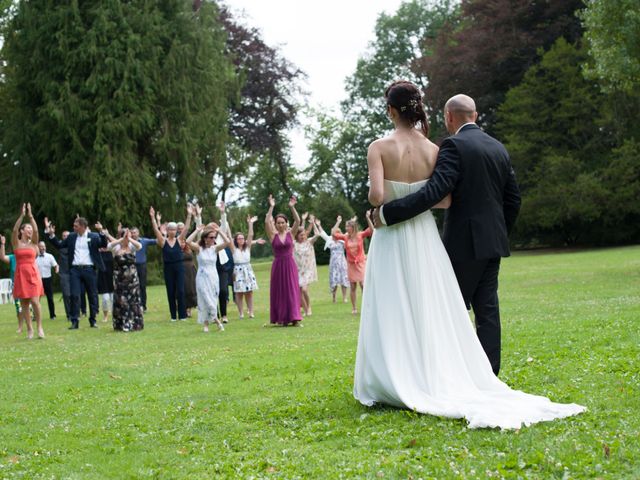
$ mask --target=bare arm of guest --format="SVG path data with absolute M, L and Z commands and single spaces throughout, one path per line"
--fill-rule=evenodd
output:
M 158 247 L 163 248 L 165 242 L 165 238 L 161 231 L 158 225 L 158 221 L 154 207 L 150 207 L 149 213 L 151 218 L 152 227 L 155 235 Z M 159 212 L 158 215 L 159 217 Z
M 269 207 L 268 211 L 265 217 L 265 230 L 271 242 L 272 241 L 276 233 L 273 216 L 273 210 L 275 206 L 275 201 L 271 193 L 268 197 Z
M 19 230 L 26 212 L 26 204 L 23 204 L 21 208 L 21 212 L 13 228 L 12 233 L 11 240 L 14 251 L 19 247 Z
M 293 224 L 291 228 L 291 234 L 295 240 L 301 224 L 301 220 L 299 215 L 295 207 L 297 200 L 295 196 L 291 196 L 289 202 L 289 207 L 291 211 L 294 220 Z
M 33 244 L 37 246 L 37 245 L 39 241 L 39 233 L 37 224 L 34 217 L 33 216 L 31 207 L 30 203 L 27 203 L 27 214 L 29 217 L 30 223 L 32 227 L 33 231 L 32 239 L 31 240 Z

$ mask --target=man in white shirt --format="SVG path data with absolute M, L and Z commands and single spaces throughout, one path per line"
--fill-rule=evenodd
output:
M 89 232 L 88 223 L 84 217 L 77 217 L 74 222 L 74 232 L 69 234 L 67 238 L 61 241 L 56 238 L 54 226 L 45 217 L 45 233 L 49 234 L 49 239 L 54 246 L 59 249 L 64 247 L 68 247 L 68 258 L 71 289 L 71 329 L 79 329 L 79 320 L 81 287 L 83 284 L 89 299 L 89 322 L 91 327 L 97 328 L 96 317 L 98 310 L 97 279 L 96 270 L 104 270 L 104 264 L 98 250 L 107 246 L 107 238 L 104 234 L 102 226 L 99 222 L 94 225 L 99 233 Z
M 59 271 L 59 267 L 54 257 L 50 253 L 46 252 L 46 247 L 45 242 L 41 241 L 38 243 L 39 253 L 36 259 L 36 263 L 39 270 L 42 281 L 45 294 L 47 298 L 50 319 L 56 319 L 55 310 L 55 306 L 53 298 L 52 277 L 52 268 L 57 274 Z

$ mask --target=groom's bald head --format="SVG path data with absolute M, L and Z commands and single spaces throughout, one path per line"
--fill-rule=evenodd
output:
M 446 103 L 444 109 L 445 122 L 447 129 L 450 133 L 455 133 L 459 127 L 467 123 L 476 121 L 477 115 L 475 101 L 469 96 L 463 94 L 459 94 L 450 98 Z

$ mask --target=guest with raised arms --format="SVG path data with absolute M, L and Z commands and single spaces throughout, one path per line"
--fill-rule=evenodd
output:
M 185 306 L 187 317 L 191 318 L 191 310 L 197 306 L 196 277 L 196 267 L 194 261 L 194 257 L 191 250 L 187 244 L 185 243 L 182 248 L 183 252 L 184 285 L 185 293 Z M 178 230 L 177 233 L 179 237 L 185 227 L 184 222 L 178 222 L 177 225 Z
M 55 237 L 55 228 L 45 217 L 45 231 L 49 236 L 49 241 L 59 250 L 63 248 L 68 248 L 68 261 L 71 291 L 71 324 L 70 329 L 79 329 L 80 299 L 83 285 L 89 299 L 89 323 L 92 328 L 97 328 L 96 319 L 99 310 L 98 299 L 96 270 L 102 271 L 105 267 L 99 252 L 99 248 L 107 247 L 107 238 L 104 234 L 102 226 L 98 221 L 94 226 L 99 233 L 90 232 L 88 228 L 88 221 L 82 217 L 76 217 L 73 226 L 74 232 L 69 234 L 66 239 L 60 240 Z
M 68 255 L 68 247 L 62 247 L 58 249 L 59 259 L 58 266 L 59 264 L 59 272 L 60 286 L 62 293 L 63 303 L 67 320 L 67 321 L 71 321 L 71 290 Z M 61 234 L 61 239 L 64 240 L 69 236 L 69 231 L 65 230 Z M 55 231 L 55 227 L 45 217 L 45 224 L 49 223 L 50 227 Z M 49 233 L 45 228 L 45 234 Z
M 273 217 L 273 210 L 275 206 L 275 201 L 272 195 L 268 196 L 269 208 L 265 220 L 265 229 L 271 243 L 274 255 L 271 272 L 270 297 L 270 323 L 285 326 L 292 325 L 296 326 L 301 325 L 300 302 L 300 293 L 298 281 L 298 270 L 293 256 L 294 240 L 300 225 L 300 218 L 295 208 L 296 198 L 292 196 L 289 201 L 289 207 L 294 220 L 293 226 L 289 227 L 288 219 L 285 214 L 280 213 Z
M 131 239 L 140 243 L 141 248 L 136 251 L 136 266 L 140 287 L 140 294 L 141 304 L 145 312 L 147 309 L 147 295 L 146 291 L 147 279 L 147 246 L 156 245 L 158 241 L 154 238 L 141 237 L 140 234 L 139 228 L 133 227 L 130 231 L 131 235 Z
M 234 267 L 233 278 L 233 288 L 235 295 L 235 302 L 238 309 L 240 319 L 244 318 L 244 303 L 246 303 L 248 316 L 254 319 L 253 296 L 253 292 L 258 290 L 258 284 L 250 262 L 251 258 L 251 250 L 254 240 L 254 229 L 253 225 L 259 217 L 255 216 L 247 215 L 247 222 L 248 232 L 246 238 L 242 232 L 236 233 L 230 246 L 233 256 Z
M 155 208 L 151 207 L 149 211 L 154 232 L 156 236 L 157 244 L 162 250 L 164 267 L 164 277 L 171 318 L 172 323 L 179 319 L 185 321 L 187 316 L 185 305 L 184 277 L 183 254 L 182 248 L 185 244 L 186 234 L 190 226 L 191 220 L 193 213 L 193 205 L 187 204 L 187 217 L 185 221 L 185 227 L 179 235 L 177 233 L 177 224 L 174 222 L 169 222 L 166 227 L 166 238 L 160 230 L 156 216 Z
M 340 286 L 342 290 L 342 299 L 345 304 L 347 301 L 347 287 L 349 287 L 349 281 L 347 273 L 347 264 L 345 256 L 344 240 L 335 240 L 327 234 L 322 228 L 320 219 L 316 219 L 314 223 L 314 227 L 316 235 L 320 235 L 325 241 L 325 249 L 330 249 L 329 274 L 329 285 L 332 296 L 333 303 L 336 303 L 336 298 L 337 288 Z M 336 222 L 332 230 L 340 233 L 340 225 L 342 221 L 342 217 L 338 216 Z
M 365 231 L 360 231 L 356 216 L 346 222 L 346 234 L 340 233 L 339 228 L 334 226 L 332 230 L 332 236 L 335 241 L 343 241 L 345 245 L 347 261 L 347 272 L 350 285 L 350 297 L 352 305 L 352 314 L 357 314 L 357 288 L 359 284 L 362 291 L 364 287 L 364 283 L 366 260 L 364 245 L 364 239 L 372 236 L 373 228 L 369 213 L 366 216 L 368 227 Z
M 294 246 L 294 257 L 298 270 L 298 278 L 300 291 L 301 303 L 305 316 L 311 316 L 312 312 L 308 288 L 310 284 L 317 281 L 317 271 L 314 245 L 319 235 L 317 234 L 308 239 L 308 233 L 304 228 L 299 228 L 296 234 L 296 240 Z M 309 225 L 309 229 L 313 228 L 315 218 L 312 214 Z M 306 212 L 302 217 L 306 217 Z M 304 219 L 302 224 L 304 226 Z
M 136 264 L 136 258 L 135 253 L 143 246 L 133 238 L 129 229 L 119 229 L 120 239 L 114 239 L 109 243 L 108 248 L 113 254 L 113 277 L 112 281 L 114 285 L 112 322 L 114 330 L 126 332 L 144 329 L 143 314 L 143 309 L 140 296 L 140 287 Z
M 227 314 L 229 299 L 229 287 L 231 283 L 234 270 L 233 254 L 229 245 L 219 252 L 217 262 L 217 266 L 219 278 L 219 311 L 223 323 L 228 323 L 228 314 Z M 225 235 L 230 238 L 232 235 L 227 218 L 226 211 L 225 202 L 221 201 L 218 207 L 221 215 L 220 222 L 220 226 L 218 232 L 224 231 Z M 216 244 L 226 243 L 220 234 L 216 240 Z
M 209 332 L 210 323 L 216 323 L 220 331 L 224 331 L 224 326 L 218 317 L 219 283 L 217 264 L 217 254 L 229 246 L 231 242 L 228 236 L 215 223 L 211 223 L 206 226 L 200 224 L 187 240 L 187 244 L 197 257 L 198 268 L 196 276 L 196 282 L 198 313 L 198 323 L 203 324 L 203 332 Z M 216 245 L 216 240 L 219 235 L 223 239 L 222 243 Z M 196 242 L 198 235 L 200 239 Z
M 39 237 L 37 224 L 32 214 L 31 205 L 27 203 L 22 205 L 21 212 L 13 228 L 11 241 L 16 261 L 16 267 L 14 276 L 13 297 L 20 299 L 21 306 L 27 329 L 27 335 L 29 339 L 33 338 L 33 327 L 29 307 L 32 307 L 38 330 L 38 338 L 44 338 L 45 336 L 42 324 L 40 304 L 40 298 L 44 293 L 42 281 L 35 260 L 38 253 L 38 241 Z M 28 217 L 29 223 L 23 223 L 24 216 Z

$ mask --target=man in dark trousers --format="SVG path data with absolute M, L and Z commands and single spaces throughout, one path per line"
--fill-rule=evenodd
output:
M 376 226 L 391 225 L 410 219 L 431 208 L 448 194 L 452 193 L 452 204 L 445 214 L 443 237 L 443 242 L 452 263 L 467 308 L 474 311 L 477 335 L 490 361 L 493 371 L 497 375 L 500 367 L 501 333 L 498 296 L 498 276 L 501 258 L 510 255 L 508 236 L 520 209 L 520 194 L 508 153 L 500 142 L 483 132 L 476 124 L 477 114 L 474 100 L 466 95 L 456 95 L 448 100 L 444 109 L 445 125 L 451 136 L 445 139 L 440 148 L 435 168 L 430 179 L 420 191 L 388 203 L 375 210 L 373 215 Z
M 88 223 L 84 217 L 77 217 L 73 225 L 74 232 L 69 234 L 66 239 L 60 240 L 55 237 L 55 230 L 52 224 L 45 217 L 45 231 L 49 236 L 51 243 L 58 249 L 67 247 L 69 272 L 71 288 L 71 329 L 79 329 L 79 321 L 81 285 L 85 287 L 89 300 L 90 313 L 89 318 L 90 326 L 97 329 L 96 318 L 98 311 L 97 277 L 96 270 L 104 270 L 104 265 L 98 249 L 107 247 L 107 238 L 102 231 L 102 225 L 97 222 L 95 226 L 99 233 L 89 232 Z
M 59 274 L 59 267 L 54 257 L 46 251 L 46 246 L 44 241 L 39 241 L 38 246 L 39 252 L 36 258 L 36 263 L 42 280 L 44 292 L 47 298 L 50 319 L 56 319 L 53 289 L 53 283 L 52 270 Z

